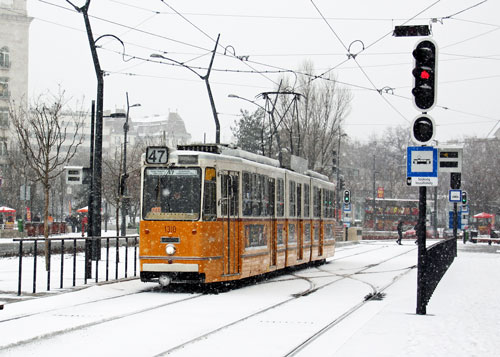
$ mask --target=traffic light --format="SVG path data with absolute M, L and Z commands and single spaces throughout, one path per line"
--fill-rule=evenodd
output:
M 344 193 L 344 203 L 346 204 L 350 203 L 350 190 L 345 190 Z
M 456 190 L 460 189 L 461 185 L 461 173 L 451 173 L 450 178 L 450 185 L 451 189 L 456 189 Z
M 126 193 L 126 179 L 128 178 L 128 174 L 122 174 L 120 177 L 120 189 L 119 193 L 121 197 L 122 196 Z
M 466 191 L 462 191 L 462 204 L 465 204 L 463 205 L 467 204 L 467 193 Z
M 412 139 L 416 144 L 421 145 L 425 145 L 431 141 L 434 137 L 435 133 L 434 126 L 435 126 L 434 121 L 430 116 L 425 114 L 421 114 L 414 119 L 411 128 L 411 133 Z
M 414 79 L 414 86 L 412 92 L 415 106 L 423 112 L 426 112 L 432 109 L 436 103 L 436 88 L 437 78 L 436 74 L 437 66 L 437 46 L 433 40 L 426 39 L 417 43 L 413 52 L 414 62 L 414 68 L 412 72 Z
M 344 189 L 345 185 L 345 182 L 343 176 L 340 176 L 339 179 L 339 187 L 341 190 Z

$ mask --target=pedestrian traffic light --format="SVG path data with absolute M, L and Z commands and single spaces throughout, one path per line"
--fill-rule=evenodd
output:
M 466 191 L 462 191 L 462 204 L 465 204 L 463 205 L 467 204 L 467 193 Z
M 436 88 L 437 78 L 436 74 L 437 66 L 437 46 L 433 40 L 426 39 L 417 43 L 413 52 L 414 62 L 414 68 L 412 72 L 414 79 L 414 86 L 412 90 L 412 93 L 414 97 L 414 103 L 417 108 L 423 112 L 426 112 L 432 109 L 436 103 Z
M 350 203 L 350 190 L 345 190 L 344 193 L 344 203 L 346 204 Z
M 411 128 L 411 135 L 412 139 L 416 144 L 421 145 L 425 145 L 431 141 L 434 137 L 435 133 L 434 126 L 434 120 L 430 116 L 425 114 L 421 114 L 414 119 Z

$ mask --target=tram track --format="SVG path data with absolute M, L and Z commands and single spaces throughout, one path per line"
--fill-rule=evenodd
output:
M 2 346 L 0 346 L 0 351 L 18 347 L 37 341 L 54 337 L 85 329 L 93 327 L 118 320 L 163 308 L 167 306 L 181 303 L 196 299 L 207 295 L 203 293 L 199 293 L 188 297 L 136 310 L 125 313 L 107 317 L 98 320 L 59 330 L 52 331 L 44 334 L 40 334 L 36 336 Z M 150 289 L 138 292 L 131 293 L 118 296 L 95 300 L 70 306 L 62 307 L 31 314 L 15 317 L 10 319 L 0 320 L 0 322 L 6 322 L 18 319 L 26 318 L 34 316 L 66 310 L 79 306 L 95 304 L 101 302 L 122 298 L 149 292 L 160 289 L 155 287 Z
M 296 279 L 301 279 L 305 280 L 309 283 L 309 287 L 304 291 L 294 294 L 289 298 L 261 309 L 241 318 L 235 320 L 210 331 L 190 339 L 184 342 L 152 356 L 157 357 L 165 356 L 180 350 L 192 344 L 205 340 L 221 331 L 235 326 L 252 318 L 263 314 L 271 310 L 285 305 L 300 298 L 307 296 L 319 290 L 332 285 L 346 279 L 349 279 L 367 270 L 414 251 L 416 247 L 409 250 L 382 260 L 376 263 L 368 265 L 350 274 L 340 275 L 332 274 L 331 276 L 339 278 L 319 286 L 316 285 L 313 280 L 318 277 L 307 277 L 295 275 Z M 371 285 L 373 291 L 360 302 L 348 310 L 296 347 L 285 356 L 293 355 L 303 349 L 314 340 L 358 310 L 369 301 L 379 299 L 384 291 L 403 276 L 415 267 L 411 266 L 390 283 L 381 289 L 377 289 Z M 274 281 L 276 282 L 287 281 L 285 280 Z
M 221 331 L 238 325 L 256 316 L 263 315 L 269 311 L 311 294 L 346 279 L 356 279 L 356 275 L 364 274 L 370 269 L 381 265 L 404 254 L 408 254 L 416 248 L 404 252 L 356 269 L 352 273 L 340 274 L 331 271 L 326 268 L 332 261 L 320 267 L 316 267 L 321 274 L 312 276 L 304 276 L 301 271 L 291 273 L 292 279 L 281 279 L 268 281 L 271 283 L 277 283 L 300 279 L 305 281 L 308 285 L 304 290 L 294 294 L 283 300 L 271 305 L 265 306 L 254 312 L 240 318 L 235 319 L 218 327 L 182 342 L 162 352 L 156 354 L 155 356 L 163 356 L 179 350 L 187 346 L 211 337 Z M 183 298 L 154 305 L 115 315 L 102 318 L 73 326 L 35 335 L 0 347 L 0 351 L 21 347 L 41 340 L 48 339 L 106 324 L 118 320 L 193 300 L 208 295 L 204 292 Z M 51 309 L 36 313 L 23 315 L 2 320 L 0 322 L 6 322 L 14 320 L 20 320 L 38 315 L 51 314 L 61 312 L 60 316 L 70 316 L 63 313 L 65 310 L 80 306 L 95 304 L 106 301 L 123 299 L 135 295 L 153 292 L 160 289 L 157 287 L 146 290 L 79 303 L 74 305 Z M 361 307 L 367 301 L 374 299 L 389 286 L 378 290 L 372 285 L 370 298 L 366 299 L 347 311 L 308 339 L 315 339 Z M 332 281 L 319 284 L 318 280 L 332 277 Z M 305 348 L 308 343 L 306 339 L 301 345 L 300 349 Z
M 380 289 L 376 289 L 372 286 L 374 292 L 363 300 L 346 311 L 341 315 L 337 317 L 330 322 L 305 340 L 299 344 L 294 347 L 294 348 L 284 355 L 284 357 L 288 357 L 295 356 L 321 336 L 344 320 L 358 311 L 367 303 L 374 300 L 379 300 L 383 298 L 384 292 L 387 289 L 412 270 L 415 267 L 410 267 L 405 271 L 397 276 L 389 283 Z

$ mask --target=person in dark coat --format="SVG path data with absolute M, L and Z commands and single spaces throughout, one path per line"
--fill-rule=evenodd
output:
M 403 229 L 403 221 L 399 221 L 398 226 L 397 224 L 398 239 L 396 240 L 397 244 L 401 245 Z

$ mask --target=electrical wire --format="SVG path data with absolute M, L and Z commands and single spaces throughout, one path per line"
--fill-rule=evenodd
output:
M 443 18 L 444 19 L 448 19 L 453 17 L 457 15 L 467 11 L 483 4 L 487 2 L 489 0 L 484 0 L 480 2 L 467 8 L 457 12 L 451 15 L 449 15 Z
M 133 27 L 114 21 L 106 19 L 93 15 L 87 15 L 91 18 L 111 24 L 117 26 L 136 31 L 140 33 L 172 42 L 190 47 L 203 50 L 208 51 L 207 49 L 197 45 L 192 44 L 161 35 L 152 32 L 139 29 L 134 29 Z M 62 9 L 72 12 L 76 13 L 76 9 L 72 9 L 56 4 L 50 2 L 45 0 L 37 0 L 40 2 Z
M 129 29 L 129 31 L 136 31 L 141 32 L 148 35 L 151 35 L 183 44 L 187 44 L 189 46 L 206 51 L 208 52 L 198 57 L 206 56 L 211 51 L 202 47 L 186 43 L 182 41 L 178 41 L 170 38 L 145 31 L 140 30 L 136 28 L 121 24 L 94 16 L 90 16 L 97 19 L 103 21 L 119 26 Z M 254 69 L 249 71 L 235 70 L 227 70 L 217 69 L 220 71 L 239 73 L 296 73 L 310 76 L 315 79 L 332 80 L 328 78 L 322 78 L 323 75 L 321 76 L 306 74 L 294 71 L 288 69 L 284 69 L 273 71 L 259 71 Z M 366 87 L 338 81 L 335 81 L 354 88 L 365 90 L 369 90 L 373 91 L 376 90 L 376 87 L 370 88 Z M 493 55 L 488 57 L 469 56 L 461 55 L 454 55 L 464 57 L 465 59 L 474 58 L 474 59 L 479 58 L 497 60 Z M 58 24 L 44 19 L 37 18 L 38 20 L 57 25 L 62 26 L 74 30 L 79 30 L 65 25 Z M 457 21 L 462 21 L 481 24 L 486 24 L 473 21 L 469 21 L 461 19 L 451 18 L 453 16 L 457 15 L 457 13 L 446 17 Z M 478 35 L 468 39 L 466 39 L 456 43 L 456 44 L 471 40 L 471 39 L 479 37 L 496 30 L 496 28 L 486 33 Z M 61 6 L 53 4 L 47 1 L 39 0 L 44 3 L 62 8 L 66 10 L 71 10 Z M 378 40 L 374 42 L 367 47 L 361 52 L 365 51 L 367 48 L 372 46 L 388 35 L 388 33 Z M 473 116 L 482 117 L 475 114 L 457 111 L 455 110 L 457 112 Z M 150 48 L 140 45 L 132 44 L 132 45 L 148 49 Z M 270 66 L 264 63 L 254 62 L 257 64 L 264 66 Z M 443 109 L 452 110 L 452 109 L 446 107 L 442 107 Z M 141 58 L 142 61 L 148 61 L 148 59 Z M 477 6 L 485 2 L 484 1 L 475 5 Z M 155 13 L 162 13 L 160 12 L 154 12 L 152 9 L 151 12 Z M 139 57 L 129 56 L 132 58 L 137 58 Z M 438 1 L 431 5 L 432 6 L 440 1 Z M 498 25 L 487 24 L 492 26 L 496 26 Z M 459 13 L 461 13 L 468 9 L 465 9 Z M 386 94 L 393 95 L 395 94 L 388 93 Z M 405 99 L 411 100 L 409 97 Z M 342 64 L 346 62 L 348 61 L 343 61 Z M 365 53 L 365 55 L 371 55 L 366 53 Z M 118 3 L 118 1 L 112 1 Z M 197 58 L 193 58 L 191 61 Z M 117 74 L 123 74 L 122 72 Z M 110 73 L 115 73 L 113 72 L 107 72 Z M 474 79 L 468 79 L 471 80 L 476 80 Z M 166 64 L 168 63 L 160 62 Z M 450 45 L 445 47 L 452 46 Z M 405 97 L 400 96 L 401 98 Z M 135 66 L 131 66 L 130 68 Z
M 200 28 L 197 26 L 192 22 L 171 6 L 167 4 L 165 0 L 160 0 L 163 4 L 167 6 L 192 26 L 214 42 L 217 43 L 213 38 Z M 278 83 L 274 81 L 268 77 L 263 74 L 260 75 L 275 85 Z M 247 61 L 242 61 L 244 64 L 253 70 L 256 70 L 248 64 Z M 237 58 L 233 53 L 233 55 L 229 54 L 230 57 Z M 223 45 L 219 43 L 219 46 L 225 49 Z M 224 55 L 228 55 L 225 52 Z

